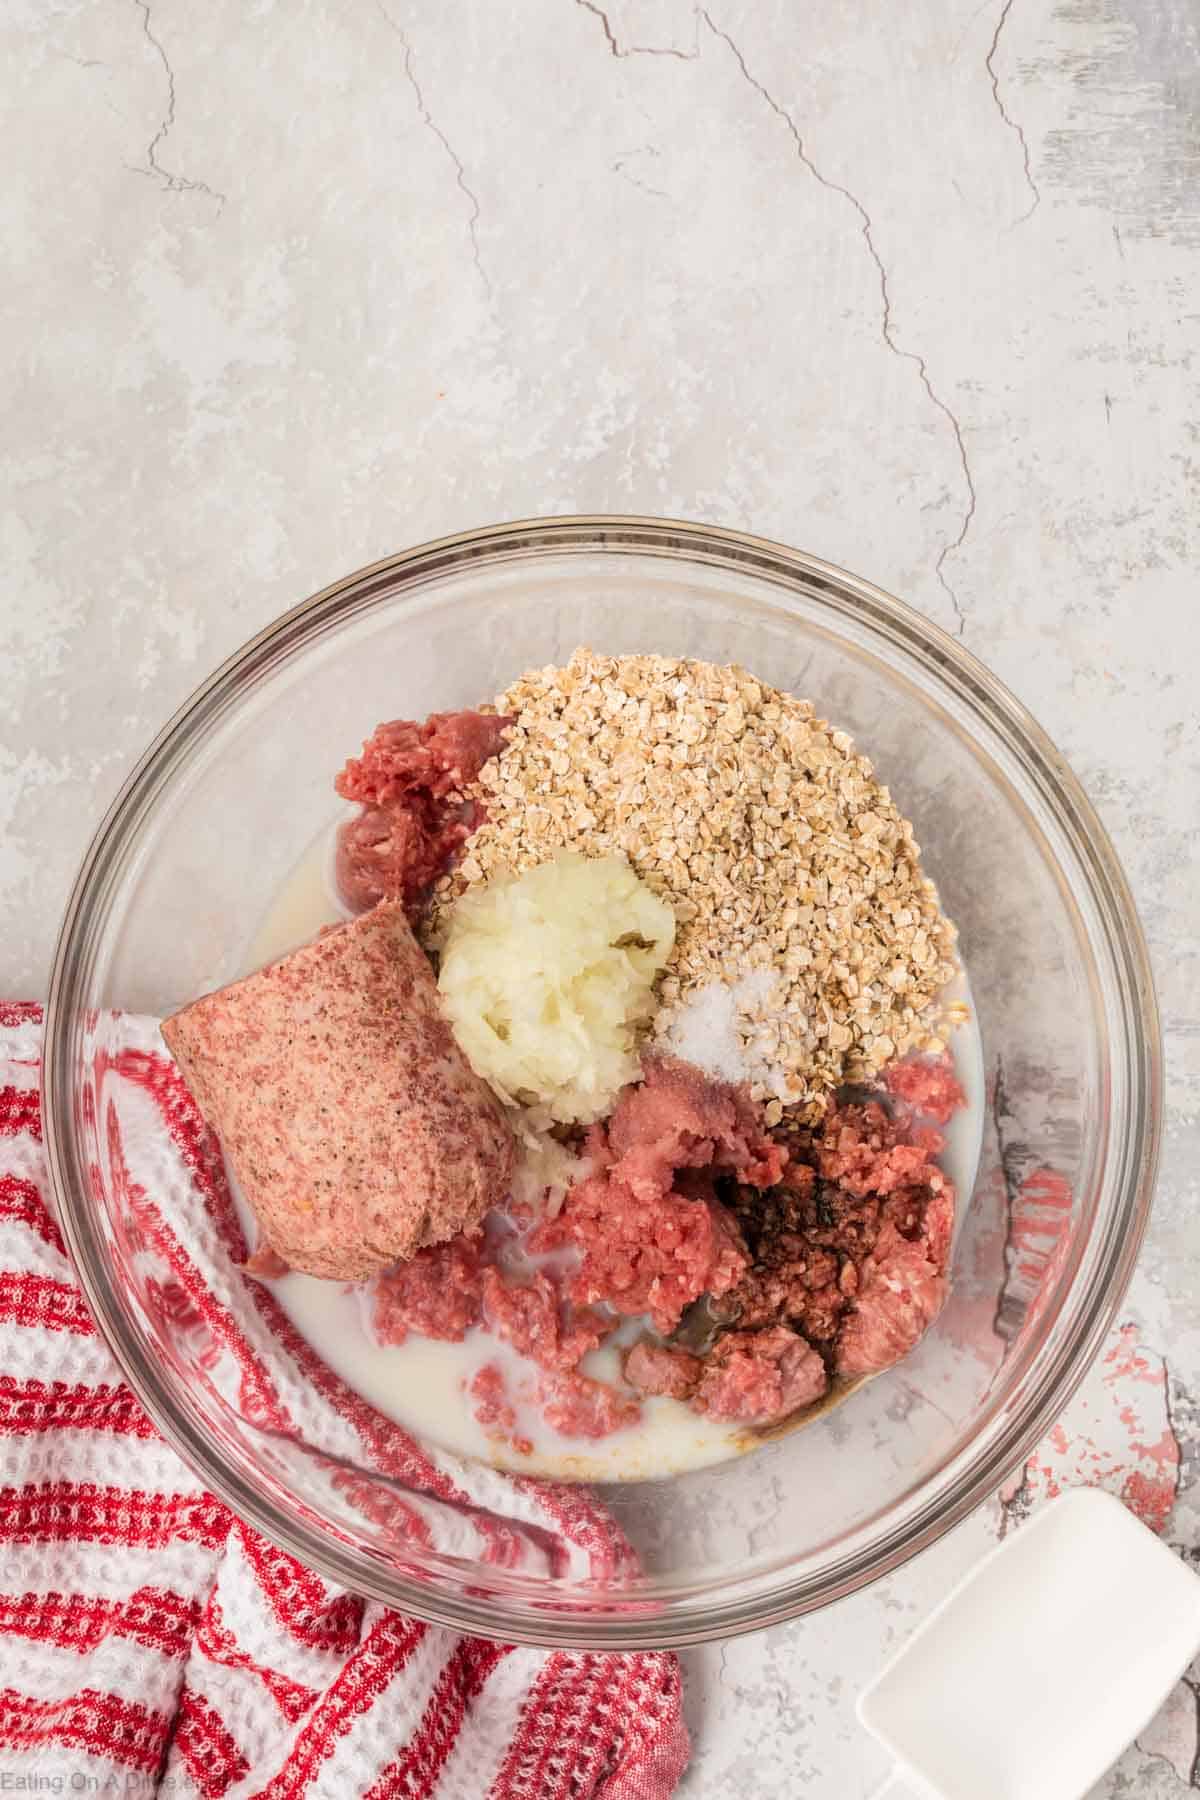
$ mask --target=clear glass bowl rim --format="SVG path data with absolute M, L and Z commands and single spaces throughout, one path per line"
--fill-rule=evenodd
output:
M 214 1494 L 263 1535 L 331 1581 L 433 1623 L 507 1641 L 597 1649 L 667 1647 L 725 1637 L 787 1620 L 852 1593 L 900 1566 L 952 1528 L 997 1489 L 1057 1418 L 1099 1351 L 1128 1285 L 1148 1223 L 1161 1135 L 1161 1034 L 1149 956 L 1131 893 L 1110 841 L 1076 777 L 1044 731 L 1002 683 L 956 639 L 877 586 L 814 556 L 733 529 L 634 515 L 566 515 L 473 528 L 382 559 L 331 584 L 282 615 L 221 664 L 165 725 L 128 777 L 93 837 L 67 903 L 49 983 L 42 1074 L 43 1136 L 62 1229 L 92 1314 L 135 1393 L 166 1440 Z M 1133 1131 L 1113 1152 L 1121 1158 L 1102 1272 L 1075 1324 L 1020 1409 L 981 1456 L 963 1455 L 933 1514 L 881 1534 L 831 1580 L 810 1577 L 672 1618 L 669 1600 L 648 1615 L 620 1618 L 600 1607 L 594 1617 L 575 1609 L 508 1612 L 502 1602 L 425 1583 L 360 1553 L 279 1506 L 221 1461 L 217 1447 L 177 1406 L 161 1366 L 145 1356 L 107 1276 L 107 1251 L 94 1211 L 76 1130 L 72 1029 L 83 1010 L 106 893 L 158 792 L 234 696 L 302 641 L 324 634 L 386 586 L 389 594 L 465 566 L 558 556 L 566 552 L 632 552 L 746 572 L 785 589 L 801 583 L 834 617 L 864 619 L 877 637 L 921 661 L 972 715 L 980 715 L 1005 743 L 1077 856 L 1111 964 L 1124 1035 L 1112 1048 L 1124 1061 Z

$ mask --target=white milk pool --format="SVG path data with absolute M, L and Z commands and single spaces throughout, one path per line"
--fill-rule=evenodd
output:
M 377 1409 L 420 1438 L 507 1469 L 565 1479 L 604 1482 L 658 1478 L 701 1468 L 742 1453 L 759 1440 L 745 1428 L 706 1420 L 679 1401 L 658 1397 L 644 1399 L 640 1422 L 597 1441 L 562 1437 L 545 1422 L 536 1406 L 521 1402 L 516 1393 L 531 1365 L 488 1332 L 473 1328 L 459 1344 L 411 1335 L 402 1346 L 381 1345 L 368 1333 L 363 1290 L 293 1272 L 270 1283 L 276 1296 L 300 1333 L 333 1371 Z M 243 963 L 245 973 L 311 940 L 322 926 L 346 917 L 333 887 L 333 833 L 326 831 L 297 865 L 247 947 Z M 981 1044 L 972 1009 L 967 1022 L 954 1033 L 950 1049 L 968 1103 L 949 1125 L 942 1163 L 957 1188 L 961 1216 L 972 1190 L 980 1151 L 984 1111 L 984 1076 Z M 475 1418 L 465 1387 L 486 1363 L 501 1367 L 517 1414 L 517 1431 L 533 1444 L 527 1456 L 491 1439 Z M 580 1367 L 584 1374 L 619 1384 L 621 1349 L 640 1334 L 640 1321 L 631 1320 L 603 1347 L 587 1355 Z M 258 1235 L 248 1210 L 238 1195 L 238 1203 L 251 1244 Z

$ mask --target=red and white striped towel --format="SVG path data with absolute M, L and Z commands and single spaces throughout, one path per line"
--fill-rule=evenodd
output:
M 507 1648 L 427 1626 L 331 1586 L 241 1523 L 199 1484 L 150 1425 L 96 1331 L 75 1282 L 47 1197 L 38 1094 L 41 1010 L 21 1003 L 0 1006 L 0 1769 L 12 1791 L 146 1795 L 395 1800 L 667 1800 L 688 1758 L 677 1662 L 667 1654 L 595 1655 Z M 265 1289 L 237 1271 L 246 1248 L 210 1143 L 149 1022 L 125 1020 L 98 1054 L 97 1095 L 111 1178 L 124 1185 L 132 1254 L 150 1293 L 216 1389 L 281 1443 L 329 1450 L 323 1498 L 398 1534 L 507 1564 L 548 1558 L 550 1568 L 612 1572 L 629 1553 L 601 1510 L 578 1492 L 430 1457 L 318 1366 Z M 384 1471 L 397 1485 L 380 1518 L 380 1500 L 333 1458 Z

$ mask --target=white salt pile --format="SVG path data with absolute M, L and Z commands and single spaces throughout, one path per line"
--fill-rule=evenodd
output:
M 765 1071 L 756 1067 L 745 1040 L 752 1028 L 752 1018 L 761 1018 L 777 985 L 777 976 L 772 969 L 752 969 L 733 985 L 716 979 L 692 991 L 688 998 L 660 1015 L 657 1038 L 664 1049 L 716 1079 L 735 1084 L 761 1079 Z

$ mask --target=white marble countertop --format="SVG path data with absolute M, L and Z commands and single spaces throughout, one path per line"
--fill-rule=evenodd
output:
M 1157 1218 L 1112 1356 L 1134 1358 L 1142 1397 L 1134 1426 L 1109 1418 L 1115 1365 L 1099 1368 L 1069 1414 L 1053 1456 L 1030 1469 L 1016 1508 L 1116 1431 L 1162 1507 L 1170 1540 L 1200 1555 L 1200 1194 L 1200 926 L 1195 839 L 1200 773 L 1196 630 L 1200 384 L 1200 18 L 1193 0 L 849 0 L 821 8 L 792 1 L 542 0 L 449 7 L 431 0 L 18 0 L 3 11 L 3 487 L 0 493 L 0 990 L 43 991 L 61 902 L 92 824 L 153 730 L 220 657 L 297 598 L 378 555 L 469 524 L 552 511 L 639 511 L 705 519 L 778 537 L 869 575 L 962 636 L 1039 716 L 1089 787 L 1135 885 L 1158 969 L 1169 1056 L 1168 1122 Z M 864 1798 L 885 1770 L 854 1724 L 853 1697 L 894 1641 L 997 1532 L 999 1502 L 900 1575 L 822 1616 L 684 1658 L 696 1750 L 686 1794 Z M 1190 1679 L 1099 1792 L 1167 1800 L 1200 1786 L 1196 1680 Z

